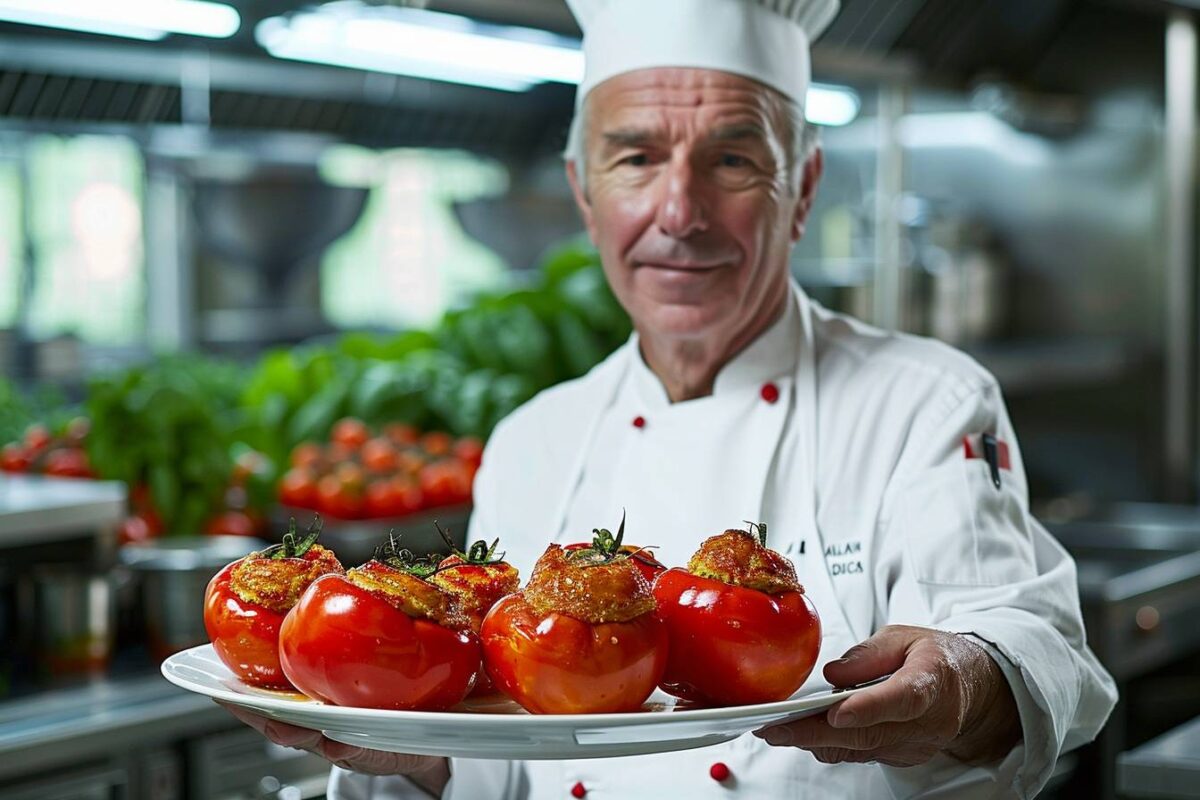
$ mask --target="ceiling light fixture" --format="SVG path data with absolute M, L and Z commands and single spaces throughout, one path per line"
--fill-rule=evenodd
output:
M 577 40 L 530 28 L 485 24 L 462 16 L 409 8 L 363 6 L 356 2 L 336 2 L 315 10 L 262 20 L 256 30 L 257 41 L 275 57 L 522 92 L 541 82 L 579 83 L 583 75 L 583 57 Z
M 340 0 L 314 9 L 266 19 L 258 24 L 255 34 L 260 45 L 274 57 L 520 92 L 544 82 L 579 84 L 585 72 L 580 40 L 532 28 L 489 24 L 458 15 L 413 8 L 368 6 L 354 0 Z M 857 118 L 861 105 L 858 94 L 846 87 L 814 84 L 808 93 L 806 115 L 812 123 L 831 126 L 845 125 Z
M 856 119 L 861 109 L 861 101 L 855 90 L 845 87 L 813 83 L 808 89 L 805 112 L 808 121 L 817 125 L 835 127 L 848 125 Z
M 204 0 L 0 0 L 0 21 L 102 34 L 147 40 L 159 40 L 172 33 L 216 38 L 228 38 L 238 31 L 241 23 L 240 14 L 230 5 Z

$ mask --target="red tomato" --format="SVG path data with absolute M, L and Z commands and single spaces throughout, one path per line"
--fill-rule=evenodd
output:
M 395 446 L 407 446 L 416 444 L 420 438 L 420 432 L 413 426 L 401 423 L 391 423 L 384 427 L 384 434 Z
M 467 437 L 457 440 L 454 444 L 452 450 L 454 456 L 477 470 L 482 461 L 483 444 L 480 440 L 473 437 Z
M 21 473 L 28 471 L 32 462 L 29 454 L 23 445 L 12 443 L 4 446 L 0 454 L 0 469 L 6 472 Z
M 331 433 L 331 441 L 354 449 L 359 448 L 368 441 L 371 435 L 369 429 L 361 420 L 351 417 L 340 419 L 334 426 Z
M 205 535 L 227 535 L 253 537 L 259 535 L 259 527 L 255 520 L 246 513 L 241 511 L 228 510 L 211 519 L 205 527 L 204 531 Z
M 470 502 L 472 482 L 468 467 L 455 459 L 445 459 L 424 466 L 419 473 L 420 486 L 426 505 L 432 507 Z
M 657 560 L 649 550 L 631 545 L 620 545 L 620 552 L 631 553 L 631 558 L 638 569 L 652 586 L 658 574 L 666 571 L 667 567 Z M 563 549 L 570 551 L 591 548 L 593 543 L 581 543 L 568 544 Z
M 423 450 L 431 456 L 436 457 L 446 456 L 450 453 L 453 442 L 453 438 L 447 433 L 440 431 L 433 431 L 424 434 L 419 441 Z
M 384 438 L 376 438 L 368 441 L 362 447 L 361 455 L 363 464 L 368 470 L 378 473 L 387 473 L 396 470 L 398 463 L 398 455 L 395 448 L 390 441 Z
M 284 620 L 280 635 L 280 654 L 284 672 L 296 687 L 309 696 L 335 705 L 400 710 L 444 710 L 461 701 L 470 692 L 481 664 L 479 640 L 474 633 L 446 628 L 431 620 L 410 617 L 385 598 L 340 576 L 329 575 L 315 581 Z M 361 569 L 391 569 L 372 560 Z
M 419 511 L 425 507 L 424 497 L 416 480 L 405 475 L 397 475 L 390 480 L 394 486 L 398 500 L 399 515 L 407 514 Z
M 410 449 L 401 450 L 398 454 L 398 469 L 403 473 L 416 476 L 429 460 L 420 450 L 410 448 Z
M 36 424 L 30 426 L 26 431 L 24 443 L 31 452 L 37 452 L 42 450 L 50 444 L 52 439 L 51 434 L 44 425 Z
M 402 500 L 396 487 L 390 480 L 384 479 L 371 482 L 367 487 L 364 497 L 364 508 L 367 518 L 384 518 L 398 516 L 404 513 L 401 509 Z
M 86 452 L 76 448 L 59 448 L 47 454 L 43 471 L 47 475 L 65 477 L 90 478 L 94 476 Z
M 332 551 L 313 545 L 320 526 L 314 532 L 312 528 L 297 545 L 294 531 L 285 537 L 285 544 L 280 546 L 297 555 L 276 561 L 259 554 L 252 554 L 221 569 L 209 582 L 205 595 L 204 618 L 205 628 L 219 658 L 241 680 L 249 684 L 266 688 L 292 688 L 279 663 L 279 632 L 285 616 L 306 587 L 324 573 L 343 571 Z M 248 559 L 254 559 L 251 581 L 255 596 L 263 602 L 246 599 L 238 591 L 238 573 Z
M 293 468 L 281 478 L 278 492 L 280 501 L 286 505 L 313 510 L 317 505 L 317 482 L 307 469 Z
M 667 633 L 661 620 L 652 611 L 627 622 L 590 624 L 557 612 L 539 616 L 519 592 L 502 598 L 485 617 L 481 629 L 485 667 L 494 684 L 533 713 L 599 713 L 638 711 L 661 677 L 667 660 Z
M 810 600 L 802 593 L 793 591 L 771 594 L 691 574 L 682 568 L 673 568 L 660 575 L 654 585 L 655 598 L 670 635 L 669 661 L 660 686 L 666 691 L 681 698 L 712 705 L 742 705 L 779 701 L 789 697 L 805 682 L 817 660 L 821 641 L 820 621 Z
M 161 529 L 152 524 L 145 516 L 135 514 L 126 518 L 118 527 L 118 544 L 123 545 L 148 541 L 160 535 Z
M 216 574 L 207 587 L 205 601 L 205 624 L 208 635 L 219 657 L 240 680 L 252 685 L 268 688 L 291 688 L 279 664 L 278 634 L 285 615 L 242 600 L 229 586 L 235 562 L 226 566 Z
M 336 475 L 325 475 L 317 482 L 317 509 L 327 515 L 344 519 L 355 519 L 361 517 L 365 510 L 362 485 L 344 481 Z
M 359 454 L 359 450 L 339 442 L 333 442 L 324 450 L 323 463 L 331 469 L 342 463 L 356 463 Z
M 320 467 L 324 456 L 321 446 L 313 442 L 303 442 L 295 447 L 292 452 L 290 458 L 290 464 L 294 467 L 315 469 Z

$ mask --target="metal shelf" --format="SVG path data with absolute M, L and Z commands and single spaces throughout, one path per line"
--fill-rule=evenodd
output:
M 5 475 L 0 478 L 0 547 L 42 543 L 101 533 L 114 527 L 125 515 L 126 489 L 122 482 L 15 475 Z
M 81 534 L 96 534 L 113 527 L 125 517 L 125 484 L 118 481 L 94 481 L 56 477 L 20 475 L 6 475 L 0 478 L 0 547 L 73 539 Z
M 1114 382 L 1125 375 L 1140 362 L 1132 347 L 1119 339 L 1056 339 L 1052 340 L 1030 340 L 965 346 L 965 350 L 994 375 L 1005 393 L 1021 393 Z
M 101 678 L 88 685 L 76 688 L 51 690 L 0 704 L 0 779 L 113 753 L 152 741 L 162 742 L 235 726 L 227 713 L 207 698 L 181 690 L 167 682 L 157 673 L 119 680 Z

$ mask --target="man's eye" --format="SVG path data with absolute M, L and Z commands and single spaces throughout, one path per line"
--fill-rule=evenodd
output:
M 624 165 L 639 167 L 648 165 L 649 161 L 647 155 L 643 153 L 644 154 L 636 154 L 628 156 L 620 161 Z
M 750 165 L 750 160 L 738 154 L 723 154 L 720 159 L 721 166 L 735 168 L 743 168 Z

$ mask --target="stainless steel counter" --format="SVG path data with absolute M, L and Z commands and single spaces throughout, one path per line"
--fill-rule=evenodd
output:
M 1135 749 L 1119 756 L 1117 764 L 1117 783 L 1119 791 L 1124 795 L 1137 798 L 1200 798 L 1200 717 Z
M 87 534 L 109 532 L 125 515 L 126 489 L 121 482 L 15 475 L 0 475 L 0 547 L 40 543 Z
M 165 742 L 237 726 L 229 714 L 207 698 L 181 690 L 155 673 L 136 678 L 102 679 L 77 688 L 51 690 L 0 704 L 0 780 L 47 771 L 62 765 L 137 748 L 149 742 Z
M 262 800 L 301 800 L 323 796 L 330 764 L 307 752 L 279 747 L 242 724 L 206 697 L 192 694 L 169 684 L 147 663 L 120 677 L 107 677 L 73 688 L 45 689 L 22 698 L 0 703 L 0 796 L 8 800 L 71 800 L 119 797 L 129 800 L 222 800 L 237 797 L 256 797 Z

